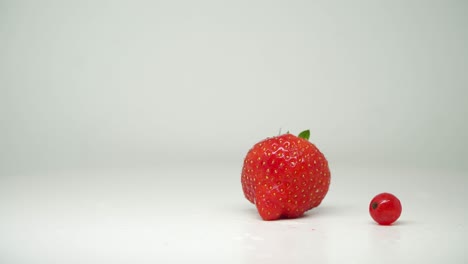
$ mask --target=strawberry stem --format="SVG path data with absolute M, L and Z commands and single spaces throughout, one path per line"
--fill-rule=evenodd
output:
M 299 138 L 303 138 L 304 139 L 309 140 L 310 136 L 310 130 L 304 130 L 306 131 L 302 131 L 298 136 Z

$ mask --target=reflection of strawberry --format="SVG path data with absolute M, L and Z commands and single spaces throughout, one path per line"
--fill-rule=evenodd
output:
M 288 133 L 260 141 L 251 148 L 245 157 L 241 179 L 242 186 L 245 197 L 251 202 L 255 204 L 260 215 L 265 220 L 275 220 L 281 218 L 295 218 L 301 216 L 307 211 L 320 205 L 328 191 L 330 182 L 330 172 L 327 161 L 324 156 L 315 145 L 307 141 L 311 132 L 307 130 L 296 136 Z

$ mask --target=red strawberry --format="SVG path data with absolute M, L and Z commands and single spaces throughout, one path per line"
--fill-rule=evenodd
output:
M 251 148 L 245 157 L 241 179 L 242 186 L 245 197 L 256 206 L 259 213 L 263 220 L 274 220 L 282 218 L 296 218 L 301 216 L 307 211 L 320 205 L 328 191 L 330 182 L 330 172 L 327 160 L 315 145 L 307 141 L 311 132 L 307 130 L 296 136 L 288 133 L 260 141 Z

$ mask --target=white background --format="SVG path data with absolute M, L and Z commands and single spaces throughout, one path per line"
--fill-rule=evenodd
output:
M 52 263 L 56 261 L 84 263 L 201 260 L 256 263 L 265 258 L 303 260 L 336 263 L 354 259 L 356 263 L 375 261 L 380 253 L 392 260 L 412 262 L 419 260 L 438 262 L 450 257 L 453 263 L 466 261 L 462 248 L 467 234 L 463 187 L 467 186 L 468 150 L 468 90 L 468 4 L 462 1 L 366 1 L 335 3 L 311 1 L 0 1 L 0 254 L 6 263 Z M 278 134 L 280 130 L 295 133 L 311 128 L 311 139 L 328 158 L 332 172 L 332 184 L 329 194 L 320 208 L 295 221 L 262 222 L 240 191 L 240 174 L 242 159 L 250 147 L 260 139 Z M 404 209 L 400 226 L 384 229 L 371 224 L 366 204 L 380 191 L 390 191 L 401 197 Z M 319 234 L 311 239 L 311 227 Z

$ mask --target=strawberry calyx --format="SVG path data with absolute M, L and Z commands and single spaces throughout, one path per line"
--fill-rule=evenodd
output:
M 309 140 L 310 136 L 310 130 L 306 130 L 302 131 L 301 133 L 299 133 L 298 137 L 301 138 L 308 140 Z

